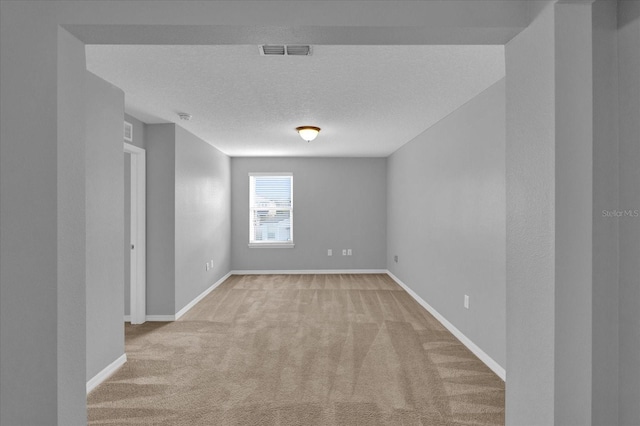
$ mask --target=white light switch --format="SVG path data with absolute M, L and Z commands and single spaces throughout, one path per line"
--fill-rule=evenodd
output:
M 327 252 L 327 256 L 332 256 L 332 249 L 328 249 Z
M 467 309 L 469 309 L 469 297 L 468 295 L 464 295 L 464 307 Z
M 347 249 L 347 256 L 351 256 L 352 254 L 352 249 Z

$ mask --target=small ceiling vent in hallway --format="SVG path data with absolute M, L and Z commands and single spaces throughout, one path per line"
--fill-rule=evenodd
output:
M 260 54 L 264 56 L 308 56 L 312 54 L 311 46 L 307 45 L 261 45 L 260 48 Z

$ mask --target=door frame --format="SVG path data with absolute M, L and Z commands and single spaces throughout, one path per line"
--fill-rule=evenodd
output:
M 123 152 L 131 154 L 130 204 L 131 208 L 130 215 L 130 276 L 130 316 L 131 324 L 143 324 L 146 320 L 146 150 L 125 142 Z

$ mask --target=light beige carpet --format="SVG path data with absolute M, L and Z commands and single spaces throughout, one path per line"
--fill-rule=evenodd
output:
M 208 425 L 504 425 L 504 383 L 405 292 L 386 275 L 250 275 L 231 277 L 199 303 L 179 321 L 171 323 L 149 323 L 126 327 L 126 352 L 129 360 L 120 370 L 88 396 L 88 424 Z

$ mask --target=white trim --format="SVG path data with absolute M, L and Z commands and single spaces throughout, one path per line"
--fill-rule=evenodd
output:
M 146 153 L 145 149 L 137 147 L 137 146 L 125 142 L 124 145 L 124 151 L 129 153 L 136 154 Z
M 296 244 L 292 243 L 280 242 L 279 243 L 269 242 L 263 242 L 259 243 L 257 242 L 253 242 L 248 244 L 248 247 L 253 248 L 294 248 Z
M 146 315 L 145 319 L 147 320 L 145 321 L 158 322 L 168 322 L 175 321 L 175 315 Z
M 115 360 L 97 374 L 86 383 L 86 391 L 87 395 L 90 392 L 103 382 L 120 368 L 127 360 L 126 354 L 123 354 Z
M 130 262 L 131 266 L 130 277 L 130 320 L 132 324 L 140 324 L 145 322 L 146 316 L 146 150 L 124 142 L 124 151 L 131 154 L 131 180 L 130 184 L 131 208 L 131 239 L 130 244 L 136 247 L 130 251 Z
M 418 295 L 409 287 L 393 274 L 389 271 L 385 272 L 423 307 L 432 315 L 462 343 L 482 361 L 497 375 L 504 381 L 506 381 L 506 370 L 481 349 L 445 318 Z
M 293 176 L 293 172 L 250 172 L 249 171 L 248 176 Z
M 124 315 L 124 322 L 131 322 L 131 316 L 129 315 Z
M 205 297 L 212 291 L 221 284 L 233 274 L 229 272 L 221 278 L 195 298 L 174 315 L 176 321 L 178 319 L 181 317 Z
M 325 270 L 235 270 L 231 271 L 231 275 L 270 275 L 274 274 L 287 275 L 312 274 L 386 274 L 388 271 L 384 269 L 347 269 L 343 270 L 327 269 Z

